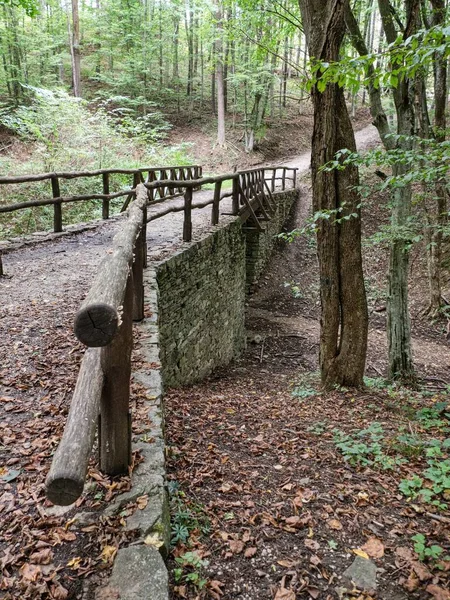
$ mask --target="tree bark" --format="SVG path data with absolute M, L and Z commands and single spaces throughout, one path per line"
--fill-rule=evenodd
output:
M 355 140 L 342 89 L 336 84 L 330 83 L 321 94 L 315 84 L 312 94 L 314 109 L 314 124 L 312 153 L 313 210 L 327 212 L 330 218 L 319 220 L 317 233 L 321 302 L 322 307 L 320 341 L 320 366 L 323 385 L 328 388 L 338 385 L 362 387 L 367 346 L 368 317 L 362 267 L 360 200 L 355 188 L 359 180 L 358 169 L 353 166 L 344 170 L 325 171 L 320 168 L 334 158 L 337 151 L 346 148 L 352 151 L 356 150 Z M 344 15 L 347 0 L 299 0 L 310 57 L 327 62 L 337 61 L 345 30 Z

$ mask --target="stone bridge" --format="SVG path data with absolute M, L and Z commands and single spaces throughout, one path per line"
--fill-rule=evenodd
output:
M 140 388 L 151 423 L 149 429 L 133 436 L 133 446 L 139 449 L 144 460 L 134 472 L 131 491 L 119 496 L 106 509 L 106 515 L 116 514 L 128 503 L 142 496 L 149 496 L 148 506 L 127 518 L 126 528 L 139 531 L 138 543 L 119 549 L 108 589 L 118 592 L 123 600 L 164 599 L 168 597 L 166 568 L 163 559 L 167 554 L 170 540 L 168 500 L 165 481 L 162 395 L 164 389 L 185 385 L 201 379 L 240 355 L 245 348 L 246 336 L 244 323 L 246 298 L 261 274 L 299 192 L 296 188 L 273 193 L 275 211 L 260 230 L 252 221 L 228 214 L 230 199 L 221 203 L 222 216 L 218 225 L 211 226 L 209 208 L 198 209 L 192 213 L 193 236 L 190 242 L 183 241 L 183 213 L 167 213 L 147 228 L 148 267 L 145 271 L 145 319 L 135 326 L 135 344 L 133 380 Z M 102 255 L 108 252 L 112 238 L 121 225 L 123 217 L 119 216 L 104 222 L 67 227 L 65 231 L 51 234 L 40 233 L 2 243 L 5 277 L 0 280 L 3 301 L 0 316 L 3 343 L 1 355 L 4 376 L 0 382 L 0 393 L 6 397 L 14 393 L 31 423 L 42 394 L 33 382 L 37 376 L 44 391 L 52 396 L 52 402 L 62 410 L 70 399 L 73 381 L 67 385 L 65 367 L 77 371 L 77 354 L 72 358 L 74 340 L 66 337 L 72 326 L 74 314 L 87 292 Z M 62 515 L 76 519 L 80 528 L 96 518 L 96 513 L 82 512 L 71 504 Z M 39 428 L 52 427 L 54 413 L 39 414 Z M 42 488 L 42 473 L 37 480 L 37 488 Z M 48 382 L 42 372 L 49 372 Z

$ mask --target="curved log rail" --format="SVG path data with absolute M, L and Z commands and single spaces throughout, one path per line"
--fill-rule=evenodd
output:
M 55 453 L 46 482 L 46 495 L 54 504 L 69 505 L 75 502 L 82 493 L 97 427 L 99 431 L 100 469 L 110 475 L 126 474 L 131 461 L 131 415 L 129 410 L 132 340 L 132 320 L 142 320 L 144 316 L 143 273 L 147 258 L 146 224 L 171 212 L 184 211 L 183 241 L 192 240 L 192 210 L 212 205 L 211 224 L 218 225 L 220 200 L 232 197 L 232 214 L 245 221 L 250 218 L 258 229 L 262 229 L 261 221 L 270 219 L 276 208 L 273 193 L 275 189 L 286 190 L 286 180 L 296 184 L 296 169 L 280 168 L 261 168 L 214 177 L 200 178 L 201 168 L 196 167 L 188 174 L 187 167 L 160 170 L 160 176 L 177 175 L 178 179 L 148 179 L 145 184 L 135 184 L 135 200 L 129 205 L 127 219 L 113 239 L 112 246 L 102 260 L 86 298 L 75 317 L 74 330 L 77 337 L 87 348 L 81 366 L 62 439 Z M 159 213 L 147 217 L 147 207 L 180 195 L 185 195 L 182 206 L 171 206 Z M 213 197 L 193 204 L 193 191 L 207 184 L 214 184 Z M 231 191 L 222 192 L 222 184 L 231 180 Z M 276 181 L 281 181 L 281 186 L 276 188 Z M 190 174 L 195 175 L 185 179 Z
M 212 177 L 182 181 L 185 188 L 183 206 L 172 206 L 148 217 L 148 221 L 152 221 L 173 212 L 184 212 L 183 241 L 188 242 L 192 240 L 192 221 L 191 214 L 193 209 L 212 205 L 211 225 L 217 225 L 219 221 L 219 204 L 222 199 L 232 197 L 232 215 L 239 216 L 245 221 L 250 218 L 258 230 L 262 230 L 261 221 L 269 221 L 275 210 L 273 195 L 274 190 L 283 191 L 287 188 L 287 181 L 292 182 L 292 188 L 296 187 L 296 168 L 279 167 L 253 169 Z M 148 196 L 148 206 L 152 206 L 162 201 L 157 195 L 156 191 L 169 189 L 180 185 L 181 181 L 167 180 L 160 180 L 144 183 Z M 193 203 L 193 190 L 200 189 L 207 184 L 214 184 L 214 194 L 211 199 L 197 203 Z M 232 192 L 222 192 L 222 186 L 225 181 L 232 181 Z M 276 171 L 282 171 L 279 176 Z M 277 182 L 281 182 L 278 189 Z

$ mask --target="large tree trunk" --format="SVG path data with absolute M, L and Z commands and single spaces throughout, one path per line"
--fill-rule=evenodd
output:
M 358 169 L 352 166 L 343 170 L 323 171 L 320 167 L 333 159 L 337 151 L 346 148 L 356 151 L 354 135 L 345 102 L 343 90 L 336 84 L 329 84 L 321 94 L 315 85 L 312 93 L 314 108 L 314 128 L 312 146 L 313 210 L 329 213 L 331 218 L 319 220 L 317 237 L 322 311 L 320 341 L 320 363 L 322 382 L 327 389 L 337 385 L 361 387 L 363 382 L 367 345 L 368 318 L 361 257 L 361 223 L 359 207 L 360 199 L 354 187 L 358 185 Z M 345 29 L 344 10 L 348 0 L 299 0 L 310 57 L 327 62 L 337 61 Z

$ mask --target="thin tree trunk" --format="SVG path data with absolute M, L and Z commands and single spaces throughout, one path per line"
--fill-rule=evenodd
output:
M 71 0 L 72 12 L 72 33 L 70 43 L 70 47 L 72 62 L 72 77 L 73 93 L 75 97 L 81 97 L 80 63 L 81 58 L 80 55 L 80 34 L 79 23 L 78 0 Z
M 387 321 L 389 365 L 389 377 L 409 382 L 415 379 L 411 343 L 411 330 L 408 301 L 409 240 L 396 235 L 390 245 L 390 264 L 388 281 Z M 395 146 L 404 151 L 412 149 L 411 137 L 414 133 L 415 124 L 414 113 L 414 97 L 413 82 L 407 77 L 403 77 L 393 91 L 393 95 L 397 118 L 397 132 L 399 136 Z M 392 195 L 392 224 L 395 231 L 407 226 L 411 211 L 411 186 L 407 184 L 395 189 Z M 392 7 L 389 0 L 378 0 L 384 30 L 388 43 L 394 43 L 397 37 L 397 32 L 394 24 Z M 406 26 L 403 34 L 405 38 L 417 31 L 420 15 L 420 0 L 406 0 Z M 393 165 L 393 176 L 405 175 L 406 165 Z
M 217 29 L 215 46 L 216 62 L 217 99 L 217 121 L 218 125 L 217 130 L 217 144 L 222 147 L 225 146 L 225 99 L 224 76 L 223 53 L 223 8 L 219 5 L 216 12 Z

